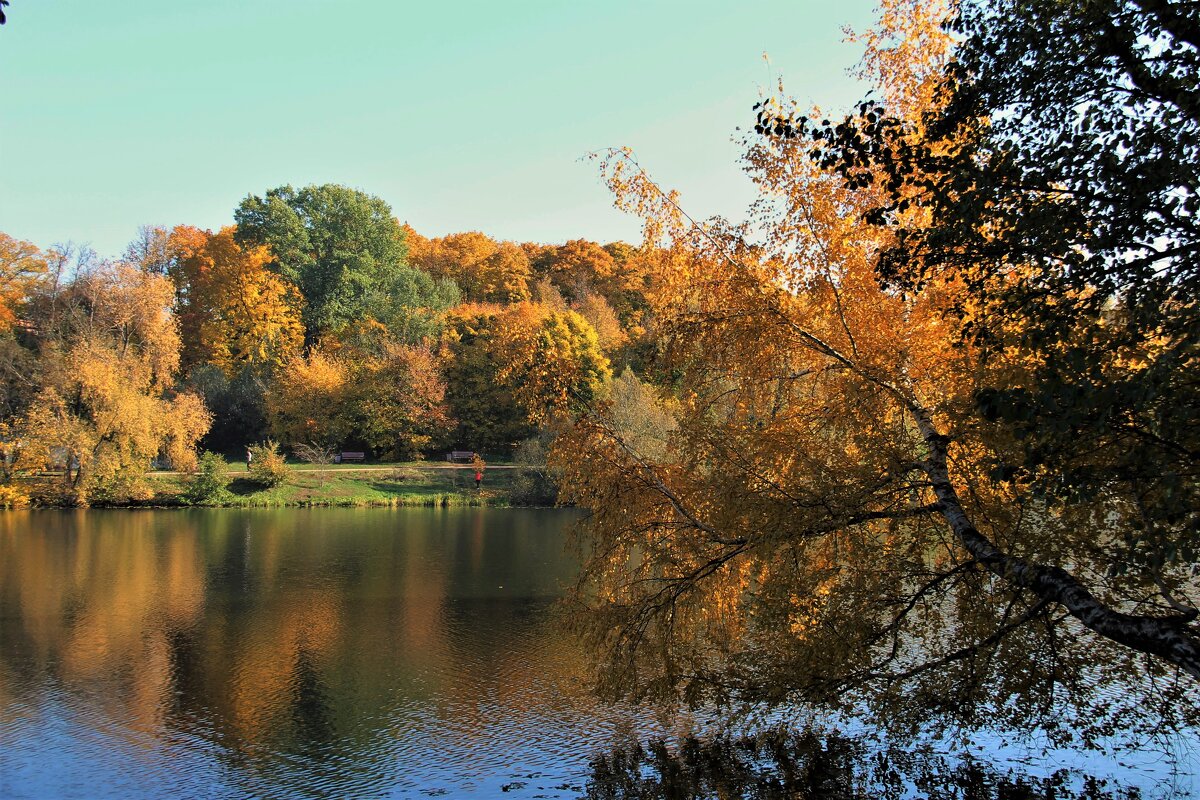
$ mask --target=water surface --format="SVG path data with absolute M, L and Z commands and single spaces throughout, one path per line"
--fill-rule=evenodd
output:
M 653 733 L 654 723 L 628 708 L 597 706 L 580 691 L 581 652 L 550 622 L 552 606 L 577 566 L 565 533 L 574 516 L 562 511 L 445 509 L 261 510 L 10 512 L 0 516 L 0 797 L 394 797 L 453 796 L 574 797 L 581 793 L 591 752 L 627 735 Z

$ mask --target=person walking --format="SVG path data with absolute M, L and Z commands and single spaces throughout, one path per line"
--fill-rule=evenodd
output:
M 247 471 L 249 472 L 251 468 L 252 459 L 253 457 L 251 449 L 248 446 L 246 449 L 246 461 Z
M 476 467 L 474 478 L 475 478 L 476 487 L 478 490 L 481 486 L 482 476 L 483 478 L 482 468 Z

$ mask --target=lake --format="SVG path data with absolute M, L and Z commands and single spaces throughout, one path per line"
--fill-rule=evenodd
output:
M 580 562 L 568 542 L 575 512 L 550 510 L 452 509 L 284 509 L 270 510 L 17 511 L 0 513 L 0 798 L 137 798 L 466 797 L 573 798 L 583 795 L 592 754 L 632 740 L 672 734 L 651 712 L 624 705 L 600 705 L 584 691 L 585 654 L 555 623 L 556 604 Z M 1042 775 L 1066 764 L 1141 785 L 1145 796 L 1192 797 L 1195 760 L 1186 757 L 1182 773 L 1156 751 L 1108 758 L 1066 752 L 1053 754 Z M 988 735 L 973 750 L 1017 768 L 1031 765 L 1024 752 Z
M 0 518 L 0 796 L 6 798 L 81 797 L 410 797 L 443 796 L 578 797 L 587 778 L 589 754 L 624 736 L 657 732 L 653 720 L 631 708 L 599 706 L 580 689 L 581 651 L 551 623 L 554 605 L 579 562 L 567 546 L 574 515 L 568 511 L 472 509 L 289 509 L 285 510 L 7 511 Z

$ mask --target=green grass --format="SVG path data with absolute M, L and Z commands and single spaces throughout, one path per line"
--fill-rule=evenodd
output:
M 472 468 L 449 469 L 427 465 L 369 465 L 377 471 L 352 472 L 340 466 L 294 468 L 287 481 L 276 487 L 264 489 L 244 478 L 245 463 L 234 471 L 227 497 L 217 505 L 233 507 L 346 506 L 509 506 L 509 495 L 517 470 L 485 470 L 483 489 L 475 489 Z M 180 496 L 187 481 L 187 475 L 151 473 L 150 479 L 155 490 L 154 503 L 164 505 L 181 504 Z
M 373 471 L 404 468 L 445 470 L 456 469 L 473 469 L 469 464 L 453 463 L 440 460 L 433 460 L 398 462 L 356 462 L 341 464 L 315 465 L 288 457 L 287 463 L 293 470 L 322 472 L 354 470 L 369 470 Z M 223 455 L 228 473 L 246 473 L 246 464 L 244 458 L 238 459 Z M 506 466 L 512 463 L 506 460 L 487 460 L 488 466 Z

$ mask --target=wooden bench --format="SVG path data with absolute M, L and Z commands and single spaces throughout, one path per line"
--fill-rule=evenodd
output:
M 475 457 L 475 453 L 472 451 L 461 451 L 455 450 L 447 455 L 447 461 L 465 463 L 470 463 L 474 461 Z
M 335 463 L 344 463 L 348 461 L 356 461 L 361 462 L 365 460 L 365 452 L 343 451 L 338 454 L 335 458 Z

